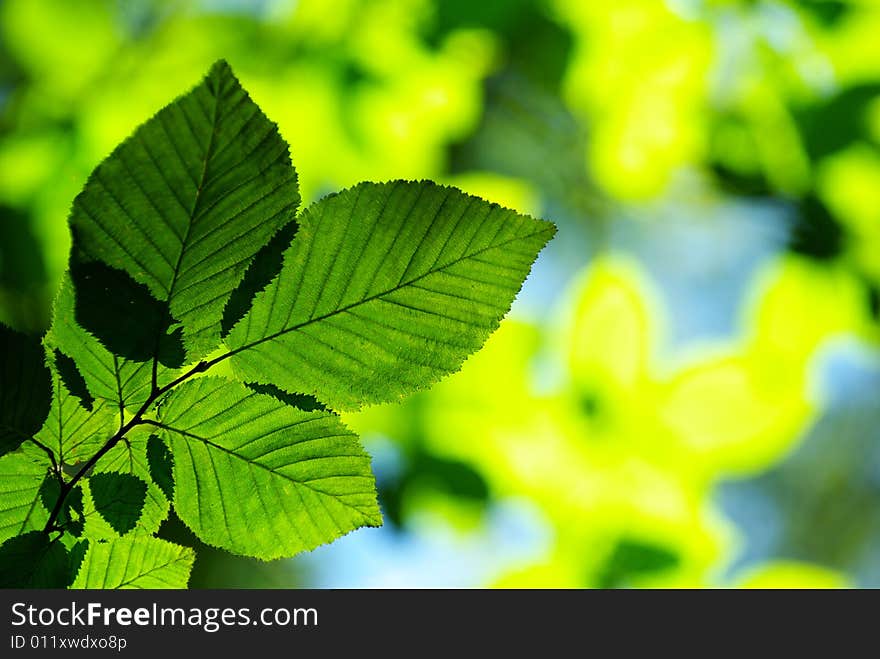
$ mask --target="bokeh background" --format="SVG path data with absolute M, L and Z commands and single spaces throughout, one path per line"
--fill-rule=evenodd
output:
M 306 201 L 363 179 L 432 178 L 559 224 L 559 235 L 540 257 L 511 314 L 482 351 L 430 392 L 347 416 L 373 456 L 386 523 L 292 560 L 264 564 L 200 547 L 192 586 L 319 587 L 446 586 L 644 587 L 659 586 L 880 586 L 880 38 L 880 3 L 869 1 L 578 0 L 200 0 L 1 0 L 0 5 L 0 320 L 25 331 L 44 330 L 69 246 L 66 212 L 91 169 L 140 122 L 198 81 L 215 59 L 226 58 L 289 143 Z M 170 521 L 162 533 L 196 545 L 179 522 Z

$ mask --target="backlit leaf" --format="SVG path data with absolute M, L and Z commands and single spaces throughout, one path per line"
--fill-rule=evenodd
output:
M 185 384 L 168 396 L 161 408 L 162 433 L 170 444 L 174 460 L 174 507 L 181 519 L 206 543 L 240 554 L 267 559 L 289 556 L 331 541 L 359 527 L 381 525 L 370 461 L 355 435 L 333 414 L 325 411 L 303 411 L 241 385 L 206 376 Z
M 285 255 L 281 272 L 266 290 L 256 296 L 251 312 L 231 331 L 226 343 L 234 351 L 233 366 L 244 381 L 275 384 L 288 392 L 310 394 L 337 409 L 355 409 L 365 404 L 392 401 L 431 385 L 445 375 L 458 370 L 466 357 L 480 348 L 508 310 L 538 253 L 555 232 L 554 226 L 432 182 L 396 182 L 381 184 L 363 183 L 315 203 L 298 218 L 299 232 Z
M 155 589 L 186 588 L 195 556 L 193 550 L 156 538 L 143 535 L 130 535 L 105 542 L 90 542 L 72 586 L 76 589 Z

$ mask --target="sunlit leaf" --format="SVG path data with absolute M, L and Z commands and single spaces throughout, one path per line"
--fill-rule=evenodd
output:
M 122 441 L 117 444 L 96 464 L 93 477 L 83 480 L 86 525 L 84 535 L 92 540 L 111 540 L 125 533 L 130 524 L 130 519 L 137 512 L 135 532 L 142 533 L 155 533 L 169 514 L 170 501 L 161 488 L 153 479 L 148 453 L 149 433 L 141 430 L 132 432 Z M 101 474 L 108 474 L 111 480 L 122 477 L 131 483 L 128 492 L 134 505 L 132 511 L 123 514 L 123 519 L 127 515 L 129 519 L 127 523 L 122 519 L 105 517 L 91 490 L 92 478 Z M 146 488 L 145 496 L 141 500 L 140 493 L 144 484 Z
M 91 411 L 82 406 L 82 397 L 71 394 L 61 376 L 53 367 L 52 378 L 52 399 L 48 418 L 34 437 L 52 452 L 59 465 L 68 467 L 75 472 L 77 465 L 86 461 L 106 442 L 119 427 L 119 412 L 110 402 L 102 398 L 94 399 Z
M 41 529 L 48 516 L 48 512 L 42 504 L 40 492 L 47 473 L 47 467 L 33 460 L 28 455 L 16 452 L 0 457 L 0 543 L 11 537 L 33 530 Z
M 236 553 L 270 559 L 312 549 L 357 528 L 381 524 L 369 458 L 354 435 L 334 414 L 322 411 L 305 412 L 235 383 L 225 383 L 218 378 L 204 377 L 185 384 L 168 396 L 161 408 L 162 433 L 171 446 L 174 462 L 174 507 L 179 516 L 204 542 Z
M 342 410 L 396 399 L 432 384 L 446 374 L 458 370 L 465 357 L 480 348 L 508 310 L 539 251 L 555 233 L 554 226 L 433 183 L 400 181 L 386 184 L 365 183 L 322 200 L 303 213 L 296 239 L 285 253 L 282 271 L 267 289 L 256 296 L 252 310 L 231 332 L 226 342 L 234 352 L 233 365 L 244 381 L 267 382 L 293 393 L 306 393 Z
M 169 589 L 186 587 L 195 557 L 193 550 L 157 538 L 141 535 L 130 535 L 105 542 L 90 542 L 71 588 L 78 589 L 138 589 L 151 588 Z
M 133 359 L 164 359 L 158 342 L 175 321 L 182 324 L 184 342 L 190 361 L 214 348 L 219 341 L 224 307 L 254 256 L 273 234 L 292 219 L 300 198 L 286 143 L 279 136 L 276 127 L 249 98 L 225 62 L 218 62 L 200 85 L 168 106 L 142 126 L 95 169 L 82 193 L 74 200 L 70 221 L 74 236 L 74 264 L 87 269 L 95 261 L 128 274 L 133 281 L 145 285 L 158 307 L 165 307 L 164 322 L 153 329 L 152 341 L 121 346 L 119 332 L 90 323 L 84 325 L 107 343 L 122 347 L 120 354 Z M 78 319 L 101 320 L 89 299 L 79 300 Z M 119 284 L 117 292 L 135 291 L 131 286 Z M 108 284 L 107 276 L 100 276 L 97 283 Z

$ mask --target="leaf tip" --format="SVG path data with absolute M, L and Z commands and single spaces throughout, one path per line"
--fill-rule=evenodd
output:
M 234 76 L 232 68 L 226 59 L 222 58 L 215 61 L 210 68 L 208 74 L 208 78 L 220 78 L 228 76 Z

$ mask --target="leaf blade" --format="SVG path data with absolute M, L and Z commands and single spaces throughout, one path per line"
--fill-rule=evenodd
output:
M 226 337 L 235 372 L 244 381 L 277 385 L 289 392 L 310 394 L 338 409 L 355 409 L 364 404 L 387 402 L 426 387 L 459 368 L 466 357 L 481 346 L 508 311 L 536 256 L 556 231 L 552 224 L 521 215 L 453 189 L 426 182 L 397 181 L 384 184 L 363 183 L 320 201 L 300 215 L 298 235 L 286 252 L 282 272 L 255 300 L 251 311 Z
M 54 366 L 51 370 L 53 391 L 48 417 L 34 437 L 50 450 L 62 468 L 71 468 L 85 461 L 109 439 L 118 426 L 119 421 L 115 411 L 106 399 L 100 398 L 93 401 L 91 411 L 81 405 L 81 399 L 69 391 L 62 377 Z
M 133 360 L 112 352 L 94 335 L 76 321 L 76 295 L 72 278 L 68 273 L 63 279 L 53 307 L 53 321 L 46 338 L 47 345 L 73 361 L 92 397 L 103 401 L 115 409 L 124 408 L 135 411 L 144 403 L 151 393 L 152 379 L 152 368 L 150 362 Z M 156 370 L 157 386 L 161 386 L 173 380 L 179 372 L 158 362 Z
M 139 478 L 131 474 L 110 472 L 100 472 L 92 475 L 88 480 L 90 495 L 97 511 L 111 526 L 120 535 L 124 535 L 135 528 L 143 512 L 147 496 L 147 484 Z
M 90 542 L 71 589 L 145 589 L 186 588 L 195 558 L 193 550 L 154 537 L 143 535 L 130 535 L 105 542 Z
M 369 458 L 354 435 L 332 414 L 325 411 L 304 412 L 236 383 L 205 376 L 185 384 L 168 396 L 161 408 L 162 431 L 173 453 L 174 505 L 179 516 L 204 542 L 237 553 L 267 560 L 292 555 L 331 541 L 361 526 L 375 526 L 381 523 Z M 198 411 L 192 406 L 200 400 Z
M 297 179 L 285 143 L 272 123 L 248 96 L 226 63 L 220 60 L 199 85 L 158 112 L 131 135 L 92 174 L 83 191 L 75 198 L 69 222 L 74 233 L 74 259 L 84 262 L 97 261 L 126 272 L 138 282 L 147 286 L 156 300 L 167 303 L 171 316 L 182 324 L 184 343 L 191 361 L 219 344 L 221 321 L 227 300 L 242 278 L 252 258 L 277 231 L 291 221 L 299 202 Z
M 146 494 L 141 506 L 139 496 L 136 501 L 139 514 L 133 532 L 137 534 L 151 534 L 157 532 L 170 510 L 170 501 L 151 476 L 148 452 L 148 435 L 142 427 L 132 431 L 126 440 L 118 443 L 95 465 L 92 477 L 102 474 L 109 474 L 111 478 L 132 478 L 146 485 Z M 128 535 L 124 532 L 125 526 L 119 528 L 106 519 L 102 512 L 100 504 L 95 499 L 91 490 L 91 478 L 83 479 L 85 518 L 84 537 L 94 540 L 112 540 L 122 535 Z
M 38 463 L 23 453 L 17 452 L 0 457 L 0 544 L 13 536 L 22 534 L 28 531 L 40 529 L 48 518 L 48 513 L 41 501 L 40 491 L 48 471 L 47 466 Z
M 169 501 L 173 499 L 173 463 L 170 451 L 162 440 L 156 434 L 151 434 L 147 439 L 147 454 L 148 470 L 153 483 L 158 487 Z

